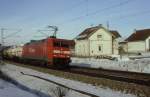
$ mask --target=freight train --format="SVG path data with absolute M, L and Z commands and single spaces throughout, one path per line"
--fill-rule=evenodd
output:
M 32 62 L 43 64 L 49 67 L 65 68 L 69 66 L 69 64 L 71 61 L 71 53 L 70 48 L 71 40 L 62 39 L 54 38 L 45 38 L 47 39 L 39 40 L 33 40 L 28 43 L 22 46 L 17 46 L 6 49 L 3 51 L 3 55 L 4 59 L 14 60 L 15 61 L 26 62 L 26 63 L 30 62 L 34 63 Z

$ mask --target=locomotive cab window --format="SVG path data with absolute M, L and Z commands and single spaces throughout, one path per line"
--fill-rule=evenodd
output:
M 61 43 L 61 47 L 65 47 L 68 48 L 70 46 L 66 43 Z
M 54 42 L 53 46 L 54 44 L 54 47 L 61 47 L 60 42 Z
M 60 42 L 54 42 L 54 47 L 64 47 L 68 48 L 70 46 L 66 43 Z

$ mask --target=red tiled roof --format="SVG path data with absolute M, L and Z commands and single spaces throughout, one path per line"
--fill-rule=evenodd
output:
M 94 27 L 93 27 L 85 29 L 83 32 L 78 35 L 79 36 L 78 39 L 81 40 L 79 39 L 84 39 L 88 38 L 91 34 L 97 31 L 100 27 L 98 26 Z M 85 37 L 82 37 L 83 36 Z
M 150 35 L 150 29 L 145 29 L 141 30 L 138 30 L 134 33 L 129 36 L 125 41 L 130 41 L 128 42 L 133 41 L 141 41 L 147 39 Z

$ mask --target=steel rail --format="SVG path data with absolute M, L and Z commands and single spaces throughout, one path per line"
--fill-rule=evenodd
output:
M 87 93 L 87 92 L 75 89 L 72 88 L 64 85 L 56 82 L 49 79 L 44 78 L 36 75 L 28 74 L 27 74 L 23 72 L 19 72 L 23 75 L 25 75 L 33 77 L 44 80 L 45 81 L 52 83 L 65 88 L 78 92 L 82 94 L 83 94 L 93 97 L 100 97 L 96 95 L 91 93 Z

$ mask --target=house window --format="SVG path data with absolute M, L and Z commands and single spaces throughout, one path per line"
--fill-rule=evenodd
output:
M 102 46 L 98 46 L 98 50 L 101 51 L 102 51 Z
M 102 35 L 97 35 L 97 38 L 100 39 L 102 38 Z

